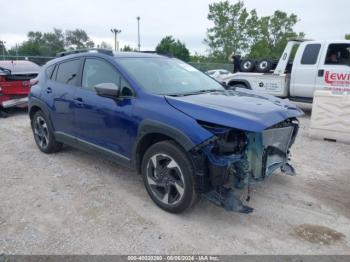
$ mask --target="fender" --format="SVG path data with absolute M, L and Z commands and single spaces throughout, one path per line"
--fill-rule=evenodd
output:
M 36 106 L 40 108 L 44 113 L 47 118 L 50 122 L 51 125 L 51 120 L 49 110 L 47 108 L 46 104 L 41 100 L 35 97 L 31 96 L 29 99 L 28 104 L 28 112 L 30 116 L 31 112 L 31 111 L 34 106 Z
M 135 145 L 139 141 L 146 135 L 152 133 L 159 133 L 165 135 L 166 135 L 172 138 L 178 143 L 187 151 L 188 151 L 194 147 L 195 145 L 182 131 L 176 128 L 161 122 L 155 120 L 145 119 L 140 123 L 138 131 L 137 139 Z
M 174 140 L 180 145 L 187 151 L 188 151 L 195 147 L 195 144 L 180 130 L 176 128 L 161 122 L 155 120 L 145 119 L 140 124 L 138 129 L 138 133 L 134 145 L 132 153 L 132 159 L 134 164 L 138 164 L 136 162 L 139 143 L 146 135 L 154 133 L 165 135 L 172 138 Z

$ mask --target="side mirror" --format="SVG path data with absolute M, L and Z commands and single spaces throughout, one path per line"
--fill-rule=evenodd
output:
M 102 96 L 100 97 L 105 97 L 109 98 L 114 99 L 118 98 L 120 94 L 120 87 L 113 83 L 102 83 L 100 84 L 99 84 L 94 87 L 96 91 L 97 95 Z

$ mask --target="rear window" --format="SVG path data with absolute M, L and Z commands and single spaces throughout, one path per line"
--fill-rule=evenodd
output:
M 320 44 L 308 44 L 305 48 L 301 61 L 301 64 L 308 65 L 312 65 L 316 64 L 319 53 L 321 46 Z
M 58 67 L 56 79 L 57 82 L 59 82 L 70 85 L 77 85 L 77 79 L 80 62 L 79 58 L 74 60 L 71 60 L 66 62 L 62 62 Z
M 55 68 L 55 65 L 50 65 L 52 66 L 47 67 L 45 71 L 46 72 L 46 76 L 49 78 L 53 77 L 52 76 L 52 74 Z

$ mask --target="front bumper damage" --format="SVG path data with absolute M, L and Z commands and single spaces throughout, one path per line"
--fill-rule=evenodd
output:
M 202 194 L 202 196 L 215 204 L 224 208 L 229 211 L 234 211 L 244 213 L 249 213 L 253 211 L 253 208 L 244 205 L 240 199 L 233 193 L 237 190 L 248 188 L 248 196 L 247 200 L 249 200 L 250 185 L 262 181 L 267 177 L 279 170 L 288 175 L 295 175 L 293 167 L 288 163 L 290 152 L 289 150 L 293 143 L 297 134 L 299 125 L 297 120 L 293 118 L 273 126 L 260 133 L 249 132 L 215 125 L 201 122 L 200 124 L 214 134 L 212 138 L 194 148 L 191 152 L 195 161 L 197 190 Z

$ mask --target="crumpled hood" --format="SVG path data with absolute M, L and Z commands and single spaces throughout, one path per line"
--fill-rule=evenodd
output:
M 255 132 L 260 132 L 267 128 L 272 126 L 289 118 L 303 115 L 302 110 L 288 100 L 284 100 L 271 96 L 244 89 L 238 89 L 236 90 L 229 90 L 195 95 L 181 96 L 167 96 L 165 97 L 169 104 L 179 110 L 195 119 L 224 126 Z

